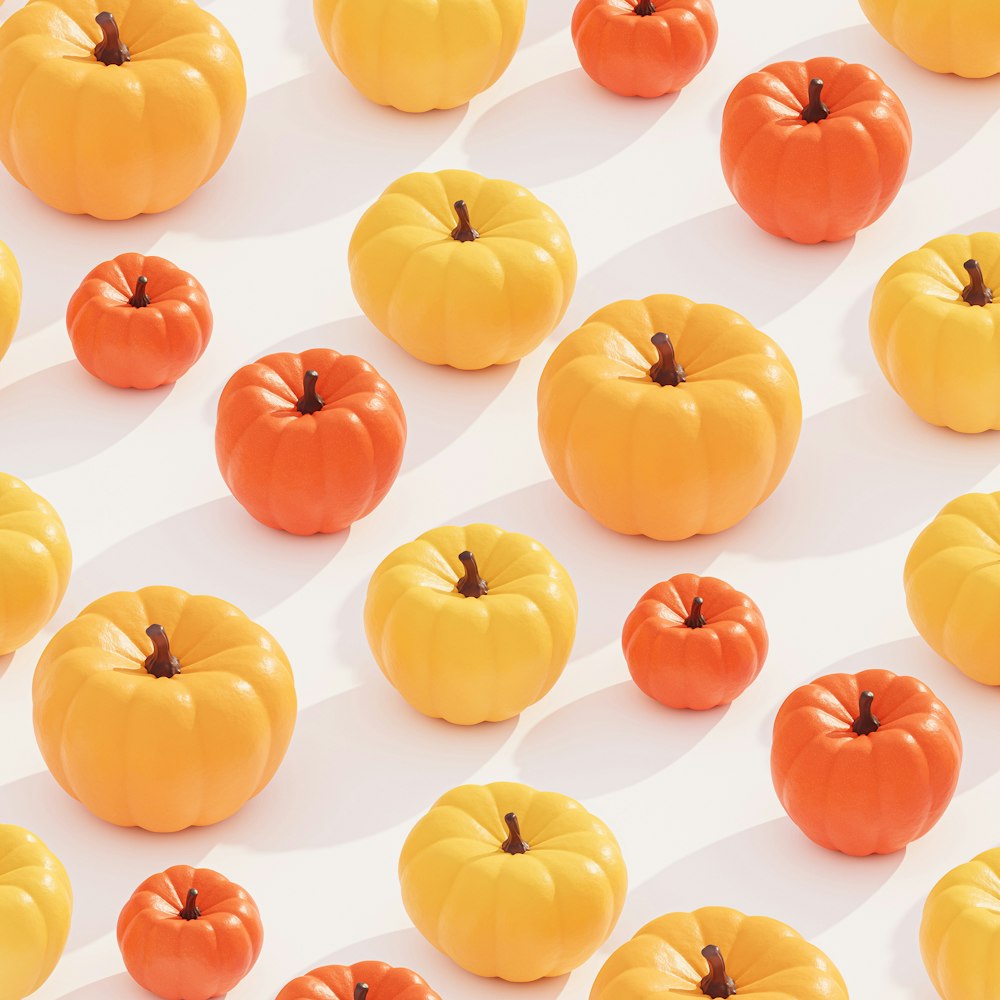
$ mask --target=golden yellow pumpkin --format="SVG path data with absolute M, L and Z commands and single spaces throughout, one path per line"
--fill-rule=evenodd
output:
M 19 321 L 23 290 L 21 273 L 16 259 L 7 245 L 0 240 L 0 360 L 5 355 L 11 344 Z
M 0 25 L 0 159 L 13 176 L 46 203 L 64 212 L 114 220 L 164 211 L 178 205 L 215 174 L 231 150 L 242 122 L 246 101 L 246 86 L 240 51 L 222 23 L 192 0 L 32 0 Z
M 968 236 L 952 235 L 939 238 L 900 259 L 886 273 L 876 287 L 870 315 L 870 335 L 876 358 L 889 383 L 917 415 L 930 423 L 966 433 L 1000 429 L 1000 233 L 984 232 Z M 994 287 L 999 301 L 994 304 Z
M 168 832 L 216 823 L 232 815 L 269 783 L 284 756 L 295 724 L 296 702 L 292 670 L 275 638 L 233 606 L 212 596 L 193 596 L 172 587 L 151 587 L 132 593 L 114 593 L 94 602 L 55 635 L 41 656 L 33 682 L 34 732 L 47 766 L 62 788 L 100 818 L 115 824 Z
M 462 786 L 446 793 L 414 827 L 403 846 L 399 868 L 403 902 L 412 922 L 428 941 L 463 968 L 480 976 L 523 982 L 564 975 L 587 960 L 608 937 L 620 916 L 627 889 L 627 873 L 619 847 L 609 828 L 573 799 L 552 792 L 540 792 L 521 784 L 501 783 Z
M 576 285 L 577 261 L 568 233 L 556 214 L 524 188 L 507 181 L 489 179 L 468 171 L 450 170 L 434 173 L 411 173 L 394 182 L 364 214 L 354 232 L 349 249 L 351 282 L 357 301 L 372 323 L 384 334 L 420 361 L 470 370 L 516 361 L 534 349 L 556 328 L 565 313 Z

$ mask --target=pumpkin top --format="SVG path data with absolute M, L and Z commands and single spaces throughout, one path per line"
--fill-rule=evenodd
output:
M 279 993 L 277 1000 L 440 1000 L 439 995 L 414 971 L 376 961 L 366 961 L 350 965 L 329 965 L 317 968 L 289 982 Z

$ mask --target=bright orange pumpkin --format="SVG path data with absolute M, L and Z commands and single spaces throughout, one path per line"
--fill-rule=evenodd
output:
M 192 367 L 205 351 L 212 332 L 213 318 L 207 295 L 198 280 L 164 258 L 127 253 L 94 267 L 74 294 L 67 309 L 66 324 L 76 357 L 88 372 L 115 387 L 147 389 L 173 383 Z
M 417 973 L 405 968 L 395 967 L 376 961 L 365 961 L 348 966 L 330 965 L 318 968 L 289 982 L 278 995 L 277 1000 L 442 1000 Z
M 299 535 L 339 532 L 371 512 L 383 500 L 399 472 L 406 438 L 406 422 L 402 406 L 392 387 L 365 360 L 326 349 L 313 349 L 300 354 L 284 353 L 270 355 L 238 371 L 224 388 L 218 406 L 216 453 L 223 478 L 237 500 L 261 523 Z
M 901 188 L 909 161 L 912 139 L 910 121 L 900 100 L 871 68 L 832 58 L 819 58 L 804 62 L 778 62 L 743 79 L 731 93 L 723 115 L 721 154 L 725 179 L 739 204 L 761 228 L 774 235 L 809 244 L 847 239 L 882 216 Z

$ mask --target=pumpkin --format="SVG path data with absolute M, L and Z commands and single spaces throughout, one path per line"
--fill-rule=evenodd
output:
M 246 890 L 212 870 L 179 865 L 146 879 L 135 891 L 122 910 L 117 923 L 117 940 L 127 971 L 140 986 L 165 1000 L 202 1000 L 226 994 L 245 977 L 257 961 L 263 942 L 263 929 L 257 905 Z
M 5 355 L 11 344 L 19 321 L 23 289 L 21 273 L 16 259 L 7 245 L 0 240 L 0 360 Z
M 1000 496 L 1000 492 L 991 494 L 967 494 L 947 504 L 914 542 L 905 564 L 904 583 L 908 611 L 917 630 L 932 649 L 974 680 L 993 686 L 1000 686 L 1000 622 L 996 610 L 1000 605 Z
M 361 309 L 382 333 L 420 361 L 469 370 L 517 361 L 538 346 L 560 324 L 576 286 L 577 260 L 568 233 L 556 214 L 523 188 L 511 182 L 488 179 L 468 171 L 450 170 L 437 173 L 412 173 L 394 182 L 360 219 L 348 247 L 352 287 Z
M 511 63 L 524 29 L 527 0 L 437 0 L 431 5 L 418 0 L 314 0 L 314 15 L 321 39 L 334 63 L 358 91 L 375 103 L 414 113 L 458 107 L 493 85 Z
M 313 349 L 300 354 L 286 353 L 272 354 L 239 370 L 224 388 L 217 408 L 216 453 L 221 474 L 234 496 L 252 516 L 265 525 L 299 535 L 339 532 L 370 513 L 386 496 L 400 469 L 406 437 L 406 422 L 402 406 L 392 387 L 365 360 L 326 349 Z
M 21 1000 L 38 990 L 49 977 L 60 959 L 69 933 L 73 902 L 71 883 L 63 865 L 38 837 L 19 826 L 0 824 L 0 970 L 0 1000 Z
M 133 593 L 114 593 L 95 601 L 56 634 L 41 655 L 33 681 L 34 729 L 44 761 L 61 787 L 100 818 L 116 825 L 165 833 L 228 819 L 268 784 L 285 755 L 295 722 L 296 699 L 291 666 L 274 637 L 230 604 L 210 596 L 193 596 L 173 587 L 148 587 Z
M 654 98 L 679 91 L 690 83 L 706 65 L 714 51 L 718 35 L 718 24 L 712 0 L 591 0 L 579 0 L 572 19 L 572 36 L 582 67 L 595 82 L 621 96 Z
M 692 913 L 670 913 L 648 923 L 612 954 L 599 973 L 590 994 L 590 1000 L 678 1000 L 696 997 L 725 998 L 735 996 L 742 1000 L 849 1000 L 845 981 L 829 957 L 787 925 L 765 916 L 747 916 L 733 909 L 707 906 Z
M 775 343 L 738 314 L 718 305 L 697 304 L 676 295 L 657 295 L 641 301 L 621 301 L 598 311 L 560 344 L 545 366 L 538 388 L 538 428 L 543 453 L 554 478 L 568 497 L 602 524 L 621 533 L 671 541 L 723 531 L 741 520 L 773 493 L 791 462 L 801 429 L 802 411 L 797 379 L 789 360 Z
M 207 295 L 198 280 L 163 258 L 127 253 L 94 267 L 71 298 L 67 311 L 66 324 L 75 354 L 87 371 L 114 387 L 146 389 L 171 384 L 185 374 L 202 355 L 212 334 L 213 318 Z
M 216 173 L 231 150 L 241 125 L 246 102 L 246 85 L 240 53 L 232 37 L 215 17 L 190 0 L 105 0 L 32 0 L 0 25 L 0 159 L 13 177 L 49 205 L 64 212 L 114 220 L 165 211 L 182 202 Z
M 870 317 L 870 335 L 876 358 L 889 383 L 913 411 L 929 423 L 967 433 L 1000 429 L 1000 301 L 994 304 L 994 286 L 1000 298 L 1000 234 L 987 232 L 968 236 L 946 236 L 934 240 L 897 261 L 880 280 L 874 294 Z
M 801 62 L 778 62 L 743 79 L 731 93 L 723 114 L 721 149 L 723 173 L 734 198 L 759 227 L 774 235 L 808 244 L 845 240 L 880 218 L 900 191 L 908 166 L 912 140 L 910 123 L 902 103 L 875 72 L 864 66 L 828 57 Z
M 439 527 L 396 549 L 379 565 L 369 583 L 364 612 L 365 629 L 371 650 L 384 675 L 411 705 L 428 716 L 463 725 L 510 719 L 545 696 L 562 674 L 574 643 L 578 607 L 576 591 L 567 572 L 540 543 L 525 535 L 482 524 L 465 527 Z
M 921 681 L 882 670 L 869 670 L 856 674 L 833 674 L 796 689 L 784 702 L 774 723 L 771 766 L 775 790 L 788 815 L 811 840 L 823 847 L 854 856 L 895 853 L 928 832 L 942 816 L 955 792 L 962 759 L 962 739 L 952 714 Z
M 671 708 L 705 710 L 732 703 L 756 678 L 763 667 L 768 648 L 768 637 L 763 617 L 755 602 L 720 579 L 683 574 L 648 589 L 625 622 L 621 644 L 633 680 L 646 695 Z
M 6 655 L 26 644 L 52 619 L 64 596 L 69 582 L 72 561 L 71 549 L 62 521 L 49 503 L 16 477 L 0 473 L 0 606 L 4 609 L 0 621 L 0 655 Z
M 860 6 L 870 22 L 887 41 L 921 66 L 939 73 L 952 73 L 963 77 L 982 78 L 1000 73 L 1000 10 L 994 0 L 860 0 Z
M 289 982 L 278 995 L 277 1000 L 442 1000 L 420 976 L 408 969 L 390 966 L 382 962 L 366 961 L 349 966 L 331 965 L 318 968 Z
M 627 874 L 619 846 L 607 826 L 570 797 L 550 792 L 540 792 L 521 784 L 501 782 L 483 786 L 463 786 L 446 793 L 414 827 L 403 846 L 399 870 L 404 905 L 413 923 L 429 942 L 463 968 L 480 976 L 523 982 L 564 975 L 587 960 L 609 936 L 621 913 L 627 889 Z

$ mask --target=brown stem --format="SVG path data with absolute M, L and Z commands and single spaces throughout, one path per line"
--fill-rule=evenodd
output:
M 684 625 L 691 629 L 699 629 L 707 626 L 707 621 L 702 612 L 703 600 L 700 596 L 694 598 L 692 604 L 692 610 L 690 614 L 684 621 Z
M 367 1000 L 370 987 L 367 983 L 357 983 L 354 988 L 353 996 L 353 1000 Z
M 802 119 L 808 123 L 817 123 L 826 119 L 830 114 L 830 110 L 822 99 L 822 90 L 825 82 L 820 79 L 812 79 L 809 84 L 809 102 L 804 108 L 801 115 Z
M 146 634 L 152 641 L 154 650 L 145 660 L 143 665 L 147 672 L 157 678 L 171 678 L 181 672 L 181 666 L 178 660 L 171 652 L 167 635 L 162 626 L 158 624 L 152 624 L 146 630 Z
M 131 57 L 128 47 L 121 41 L 117 22 L 110 12 L 105 11 L 98 14 L 95 19 L 102 31 L 104 37 L 96 45 L 94 51 L 95 57 L 106 66 L 120 66 L 124 63 L 130 61 Z
M 724 960 L 720 949 L 714 945 L 709 945 L 704 948 L 701 953 L 708 963 L 710 970 L 709 974 L 702 979 L 699 985 L 703 994 L 715 1000 L 722 1000 L 734 996 L 737 992 L 734 980 L 727 974 Z
M 675 387 L 686 381 L 686 374 L 684 368 L 677 362 L 674 347 L 668 335 L 664 333 L 657 333 L 651 339 L 652 344 L 656 347 L 659 357 L 649 371 L 650 378 L 661 386 L 671 386 Z
M 530 846 L 523 838 L 520 831 L 519 822 L 515 813 L 511 812 L 505 815 L 504 820 L 509 832 L 509 835 L 502 845 L 502 850 L 511 855 L 525 854 L 530 850 Z
M 189 921 L 197 919 L 201 917 L 201 912 L 197 905 L 198 889 L 191 888 L 188 892 L 185 905 L 179 913 L 179 917 L 184 920 Z
M 468 206 L 464 200 L 460 200 L 454 203 L 454 207 L 459 221 L 459 224 L 450 234 L 453 239 L 460 242 L 472 242 L 480 237 L 479 232 L 472 226 L 469 214 Z
M 148 282 L 147 276 L 141 276 L 137 279 L 135 291 L 128 301 L 129 305 L 135 308 L 143 308 L 147 307 L 151 304 L 151 300 L 146 290 Z
M 858 735 L 871 735 L 879 730 L 881 723 L 871 710 L 874 698 L 874 693 L 870 691 L 863 691 L 860 695 L 860 713 L 852 725 L 853 732 Z
M 458 580 L 456 589 L 466 598 L 481 598 L 488 593 L 487 582 L 481 577 L 474 555 L 468 551 L 460 553 L 459 558 L 463 565 L 464 571 L 464 576 Z
M 984 307 L 993 303 L 994 299 L 993 289 L 986 285 L 985 278 L 978 260 L 972 259 L 965 262 L 964 266 L 970 277 L 970 284 L 963 290 L 962 297 L 964 301 L 970 305 Z
M 634 7 L 634 13 L 640 16 L 649 16 L 656 13 L 656 8 L 654 0 L 642 0 Z
M 304 392 L 295 405 L 300 414 L 308 415 L 322 410 L 326 401 L 318 395 L 316 388 L 319 376 L 318 372 L 314 370 L 305 371 L 303 378 L 304 386 Z

